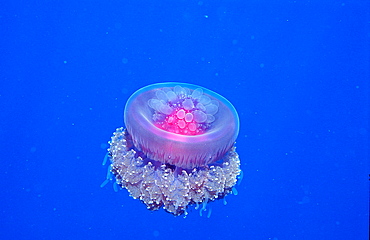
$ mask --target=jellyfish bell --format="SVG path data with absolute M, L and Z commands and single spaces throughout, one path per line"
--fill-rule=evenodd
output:
M 230 102 L 219 94 L 195 85 L 182 83 L 171 82 L 169 83 L 160 83 L 147 86 L 137 91 L 131 96 L 126 104 L 124 112 L 124 122 L 130 135 L 131 135 L 135 146 L 146 154 L 150 158 L 158 161 L 187 169 L 206 165 L 219 160 L 233 145 L 239 132 L 239 119 L 236 110 Z
M 204 210 L 207 203 L 222 198 L 231 193 L 240 173 L 240 161 L 234 145 L 239 129 L 239 119 L 236 111 L 232 104 L 219 94 L 195 85 L 175 82 L 169 82 L 150 85 L 140 89 L 133 94 L 127 102 L 124 111 L 124 121 L 126 128 L 117 128 L 112 137 L 108 151 L 111 163 L 109 168 L 106 183 L 113 173 L 116 184 L 127 189 L 132 197 L 140 199 L 150 210 L 156 210 L 162 207 L 167 211 L 175 215 L 187 214 L 187 209 L 191 204 L 204 205 L 200 212 Z

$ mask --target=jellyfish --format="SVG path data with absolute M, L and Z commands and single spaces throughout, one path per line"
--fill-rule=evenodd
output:
M 176 216 L 187 214 L 189 206 L 193 205 L 197 207 L 202 206 L 201 213 L 208 203 L 223 198 L 227 195 L 236 191 L 234 187 L 241 173 L 239 156 L 236 152 L 235 142 L 239 131 L 239 118 L 234 106 L 226 99 L 218 94 L 205 88 L 190 84 L 175 82 L 153 84 L 142 88 L 131 95 L 125 106 L 124 113 L 124 123 L 127 128 L 121 127 L 117 128 L 109 142 L 108 155 L 110 162 L 106 183 L 114 176 L 116 185 L 127 190 L 132 197 L 144 203 L 149 210 L 157 210 L 161 208 Z

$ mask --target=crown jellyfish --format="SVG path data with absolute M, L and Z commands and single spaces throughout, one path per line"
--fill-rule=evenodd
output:
M 239 131 L 239 119 L 236 110 L 228 100 L 214 92 L 198 86 L 184 83 L 169 82 L 149 85 L 136 91 L 127 101 L 124 111 L 124 121 L 126 128 L 117 128 L 109 143 L 108 155 L 111 162 L 109 167 L 107 179 L 113 174 L 116 180 L 116 184 L 122 188 L 126 188 L 134 199 L 140 199 L 150 211 L 162 208 L 175 216 L 186 214 L 189 205 L 203 206 L 202 212 L 208 202 L 223 198 L 230 193 L 235 192 L 234 186 L 241 172 L 239 157 L 235 150 L 234 144 Z

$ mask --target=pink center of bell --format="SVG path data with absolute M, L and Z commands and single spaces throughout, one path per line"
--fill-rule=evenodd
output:
M 185 108 L 180 108 L 178 109 L 177 109 L 172 113 L 166 116 L 164 120 L 162 121 L 156 121 L 155 124 L 158 127 L 166 131 L 175 133 L 183 135 L 199 135 L 204 133 L 206 129 L 204 128 L 204 124 L 200 124 L 194 121 L 194 114 L 197 114 L 197 112 L 192 111 L 184 109 Z
M 155 91 L 155 96 L 148 100 L 148 106 L 154 110 L 153 113 L 152 119 L 155 126 L 168 132 L 184 135 L 200 135 L 206 132 L 211 126 L 211 125 L 215 120 L 215 115 L 218 111 L 219 103 L 217 100 L 213 100 L 208 96 L 204 94 L 202 89 L 200 88 L 193 90 L 179 86 L 172 87 L 174 88 L 159 89 Z

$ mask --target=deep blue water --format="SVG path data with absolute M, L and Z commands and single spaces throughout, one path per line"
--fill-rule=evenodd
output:
M 205 1 L 4 1 L 0 5 L 0 100 L 1 186 L 0 239 L 240 239 L 261 240 L 312 239 L 367 239 L 369 212 L 369 51 L 369 1 L 249 1 L 243 0 Z M 226 207 L 220 201 L 212 204 L 213 212 L 209 219 L 193 209 L 187 218 L 175 217 L 163 211 L 149 212 L 140 201 L 132 199 L 125 190 L 114 192 L 111 183 L 100 189 L 107 170 L 101 164 L 106 152 L 107 143 L 116 127 L 123 126 L 123 107 L 131 94 L 146 84 L 175 81 L 197 84 L 219 93 L 233 103 L 239 114 L 241 126 L 237 142 L 244 178 L 238 189 L 239 195 L 227 197 Z

